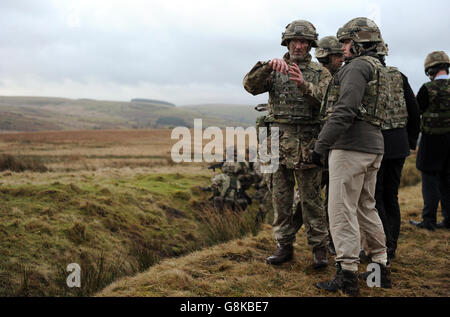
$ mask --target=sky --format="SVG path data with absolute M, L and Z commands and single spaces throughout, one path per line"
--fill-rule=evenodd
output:
M 390 50 L 387 63 L 400 69 L 408 78 L 415 93 L 428 78 L 424 74 L 423 65 L 426 54 L 440 49 L 450 55 L 449 20 L 450 4 L 449 0 L 410 1 L 358 0 L 339 1 L 319 0 L 312 1 L 294 0 L 188 0 L 119 0 L 1 0 L 0 8 L 0 96 L 42 96 L 127 101 L 133 98 L 159 99 L 181 105 L 206 104 L 258 104 L 267 100 L 267 94 L 252 96 L 243 89 L 242 78 L 258 62 L 284 56 L 286 48 L 281 45 L 281 34 L 288 23 L 300 19 L 308 20 L 316 26 L 320 38 L 336 34 L 337 29 L 353 18 L 362 16 L 371 18 L 377 23 Z

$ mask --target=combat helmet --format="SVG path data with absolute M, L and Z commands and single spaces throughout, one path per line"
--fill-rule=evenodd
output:
M 424 65 L 424 69 L 426 74 L 427 74 L 429 69 L 434 66 L 441 64 L 447 64 L 448 67 L 450 64 L 450 60 L 448 55 L 443 51 L 435 51 L 429 54 L 428 54 L 425 60 Z
M 296 20 L 287 25 L 285 32 L 282 33 L 282 40 L 281 45 L 287 47 L 289 40 L 296 39 L 303 39 L 311 41 L 311 47 L 319 47 L 317 42 L 318 38 L 318 34 L 314 25 L 306 20 Z
M 328 36 L 323 38 L 318 42 L 318 48 L 316 48 L 315 52 L 315 56 L 317 59 L 321 58 L 325 58 L 330 55 L 333 54 L 343 54 L 342 47 L 343 46 L 336 37 L 332 36 Z
M 351 20 L 338 30 L 337 37 L 341 42 L 347 39 L 350 39 L 357 43 L 382 42 L 381 32 L 375 22 L 367 18 L 363 17 L 359 17 Z
M 337 37 L 340 42 L 344 42 L 346 40 L 352 40 L 351 51 L 354 56 L 358 56 L 362 55 L 365 51 L 376 51 L 378 43 L 383 42 L 380 30 L 374 21 L 364 17 L 360 17 L 352 19 L 348 22 L 342 27 L 337 31 Z

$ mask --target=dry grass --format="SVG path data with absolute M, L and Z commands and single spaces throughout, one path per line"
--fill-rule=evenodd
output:
M 60 131 L 21 133 L 0 133 L 0 154 L 5 154 L 29 160 L 40 161 L 51 171 L 69 171 L 95 170 L 104 168 L 141 167 L 162 167 L 175 165 L 171 157 L 171 150 L 177 139 L 171 139 L 171 129 L 155 129 L 151 130 L 104 130 L 82 131 Z M 203 139 L 203 146 L 211 140 Z M 192 142 L 195 132 L 191 129 Z M 188 164 L 182 166 L 199 165 L 198 163 Z M 191 153 L 194 153 L 194 144 L 192 144 Z M 224 149 L 226 141 L 224 137 Z
M 0 153 L 43 161 L 48 169 L 55 171 L 95 170 L 100 168 L 111 167 L 119 168 L 124 166 L 137 167 L 147 167 L 173 165 L 170 155 L 171 146 L 177 141 L 170 139 L 171 130 L 167 129 L 159 130 L 76 131 L 65 131 L 22 133 L 8 133 L 0 134 Z
M 87 131 L 23 133 L 0 134 L 0 154 L 10 155 L 18 165 L 28 160 L 41 163 L 48 171 L 14 171 L 13 167 L 0 173 L 0 240 L 0 293 L 4 295 L 89 295 L 121 276 L 128 276 L 143 270 L 168 256 L 177 256 L 249 233 L 255 234 L 259 228 L 249 220 L 254 219 L 254 208 L 241 217 L 231 213 L 220 215 L 213 213 L 202 203 L 209 195 L 193 190 L 196 185 L 206 185 L 212 173 L 202 164 L 173 164 L 170 158 L 171 145 L 177 140 L 170 140 L 170 129 L 133 131 Z M 265 226 L 260 235 L 192 253 L 187 256 L 165 260 L 138 276 L 121 280 L 107 288 L 101 295 L 123 296 L 329 296 L 316 290 L 313 283 L 333 276 L 333 268 L 315 273 L 311 268 L 311 252 L 307 246 L 303 230 L 299 232 L 295 261 L 278 268 L 265 265 L 264 260 L 275 248 L 270 226 Z M 363 289 L 363 296 L 449 296 L 449 233 L 442 231 L 431 233 L 413 228 L 407 222 L 409 218 L 419 219 L 422 206 L 418 173 L 414 165 L 416 156 L 412 155 L 405 165 L 402 181 L 402 188 L 399 196 L 402 209 L 402 232 L 399 243 L 399 258 L 393 263 L 394 289 L 390 291 Z M 65 289 L 65 265 L 72 262 L 81 263 L 86 287 L 78 292 Z
M 0 171 L 8 170 L 16 172 L 22 172 L 27 170 L 34 171 L 43 172 L 47 171 L 47 167 L 38 159 L 25 157 L 19 157 L 8 154 L 0 154 Z
M 334 268 L 331 264 L 327 269 L 318 272 L 312 269 L 311 251 L 308 247 L 303 229 L 300 230 L 295 248 L 295 260 L 276 268 L 264 263 L 265 258 L 275 249 L 270 225 L 265 225 L 262 231 L 256 236 L 234 241 L 196 252 L 177 259 L 168 259 L 136 276 L 123 279 L 107 287 L 97 296 L 183 296 L 187 297 L 204 296 L 233 296 L 268 297 L 345 296 L 341 294 L 330 294 L 316 289 L 314 283 L 331 278 L 334 274 Z M 422 205 L 419 185 L 400 190 L 400 198 L 402 209 L 402 229 L 399 241 L 398 258 L 392 262 L 393 289 L 372 289 L 365 285 L 361 285 L 361 296 L 450 296 L 450 276 L 449 272 L 450 254 L 450 230 L 440 230 L 433 233 L 415 228 L 407 223 L 411 216 L 419 213 Z M 361 265 L 361 271 L 366 267 Z

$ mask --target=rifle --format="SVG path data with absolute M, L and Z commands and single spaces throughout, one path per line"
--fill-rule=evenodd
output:
M 222 168 L 222 167 L 224 163 L 225 162 L 217 162 L 219 163 L 214 163 L 209 166 L 208 169 L 212 169 L 213 171 L 214 173 L 215 171 L 215 169 L 218 168 Z
M 268 111 L 269 107 L 269 105 L 267 104 L 258 104 L 254 109 L 259 112 L 266 111 Z

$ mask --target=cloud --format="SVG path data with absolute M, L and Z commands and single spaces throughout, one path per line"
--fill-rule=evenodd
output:
M 424 3 L 420 1 L 401 2 L 375 1 L 322 1 L 314 3 L 296 0 L 276 1 L 263 0 L 257 1 L 227 0 L 207 1 L 109 0 L 85 0 L 49 1 L 2 1 L 0 5 L 0 36 L 2 40 L 0 51 L 0 76 L 2 83 L 0 94 L 9 94 L 13 92 L 29 95 L 41 92 L 47 95 L 79 97 L 75 94 L 90 93 L 86 97 L 125 100 L 136 97 L 160 98 L 181 104 L 205 102 L 223 102 L 244 103 L 261 102 L 266 96 L 252 97 L 242 89 L 242 78 L 258 60 L 266 60 L 284 55 L 285 48 L 280 46 L 281 33 L 289 22 L 298 19 L 307 19 L 314 23 L 321 37 L 335 34 L 337 29 L 350 19 L 359 16 L 370 16 L 377 22 L 390 48 L 388 63 L 399 67 L 409 78 L 415 92 L 426 79 L 423 73 L 423 61 L 428 53 L 436 49 L 450 51 L 446 38 L 450 25 L 446 15 L 450 6 L 447 1 L 435 1 Z
M 257 97 L 253 97 L 244 91 L 241 85 L 234 85 L 228 84 L 222 85 L 199 83 L 193 82 L 185 85 L 177 84 L 159 84 L 148 82 L 139 82 L 132 84 L 123 84 L 111 81 L 99 81 L 94 78 L 84 78 L 82 81 L 78 80 L 67 79 L 59 81 L 49 81 L 33 75 L 29 75 L 16 79 L 0 79 L 0 91 L 2 91 L 2 95 L 15 96 L 42 96 L 63 97 L 76 99 L 81 98 L 87 98 L 104 100 L 129 101 L 134 98 L 146 98 L 151 97 L 155 99 L 164 100 L 180 106 L 187 105 L 214 103 L 228 103 L 255 104 L 264 102 L 268 98 L 265 94 Z

